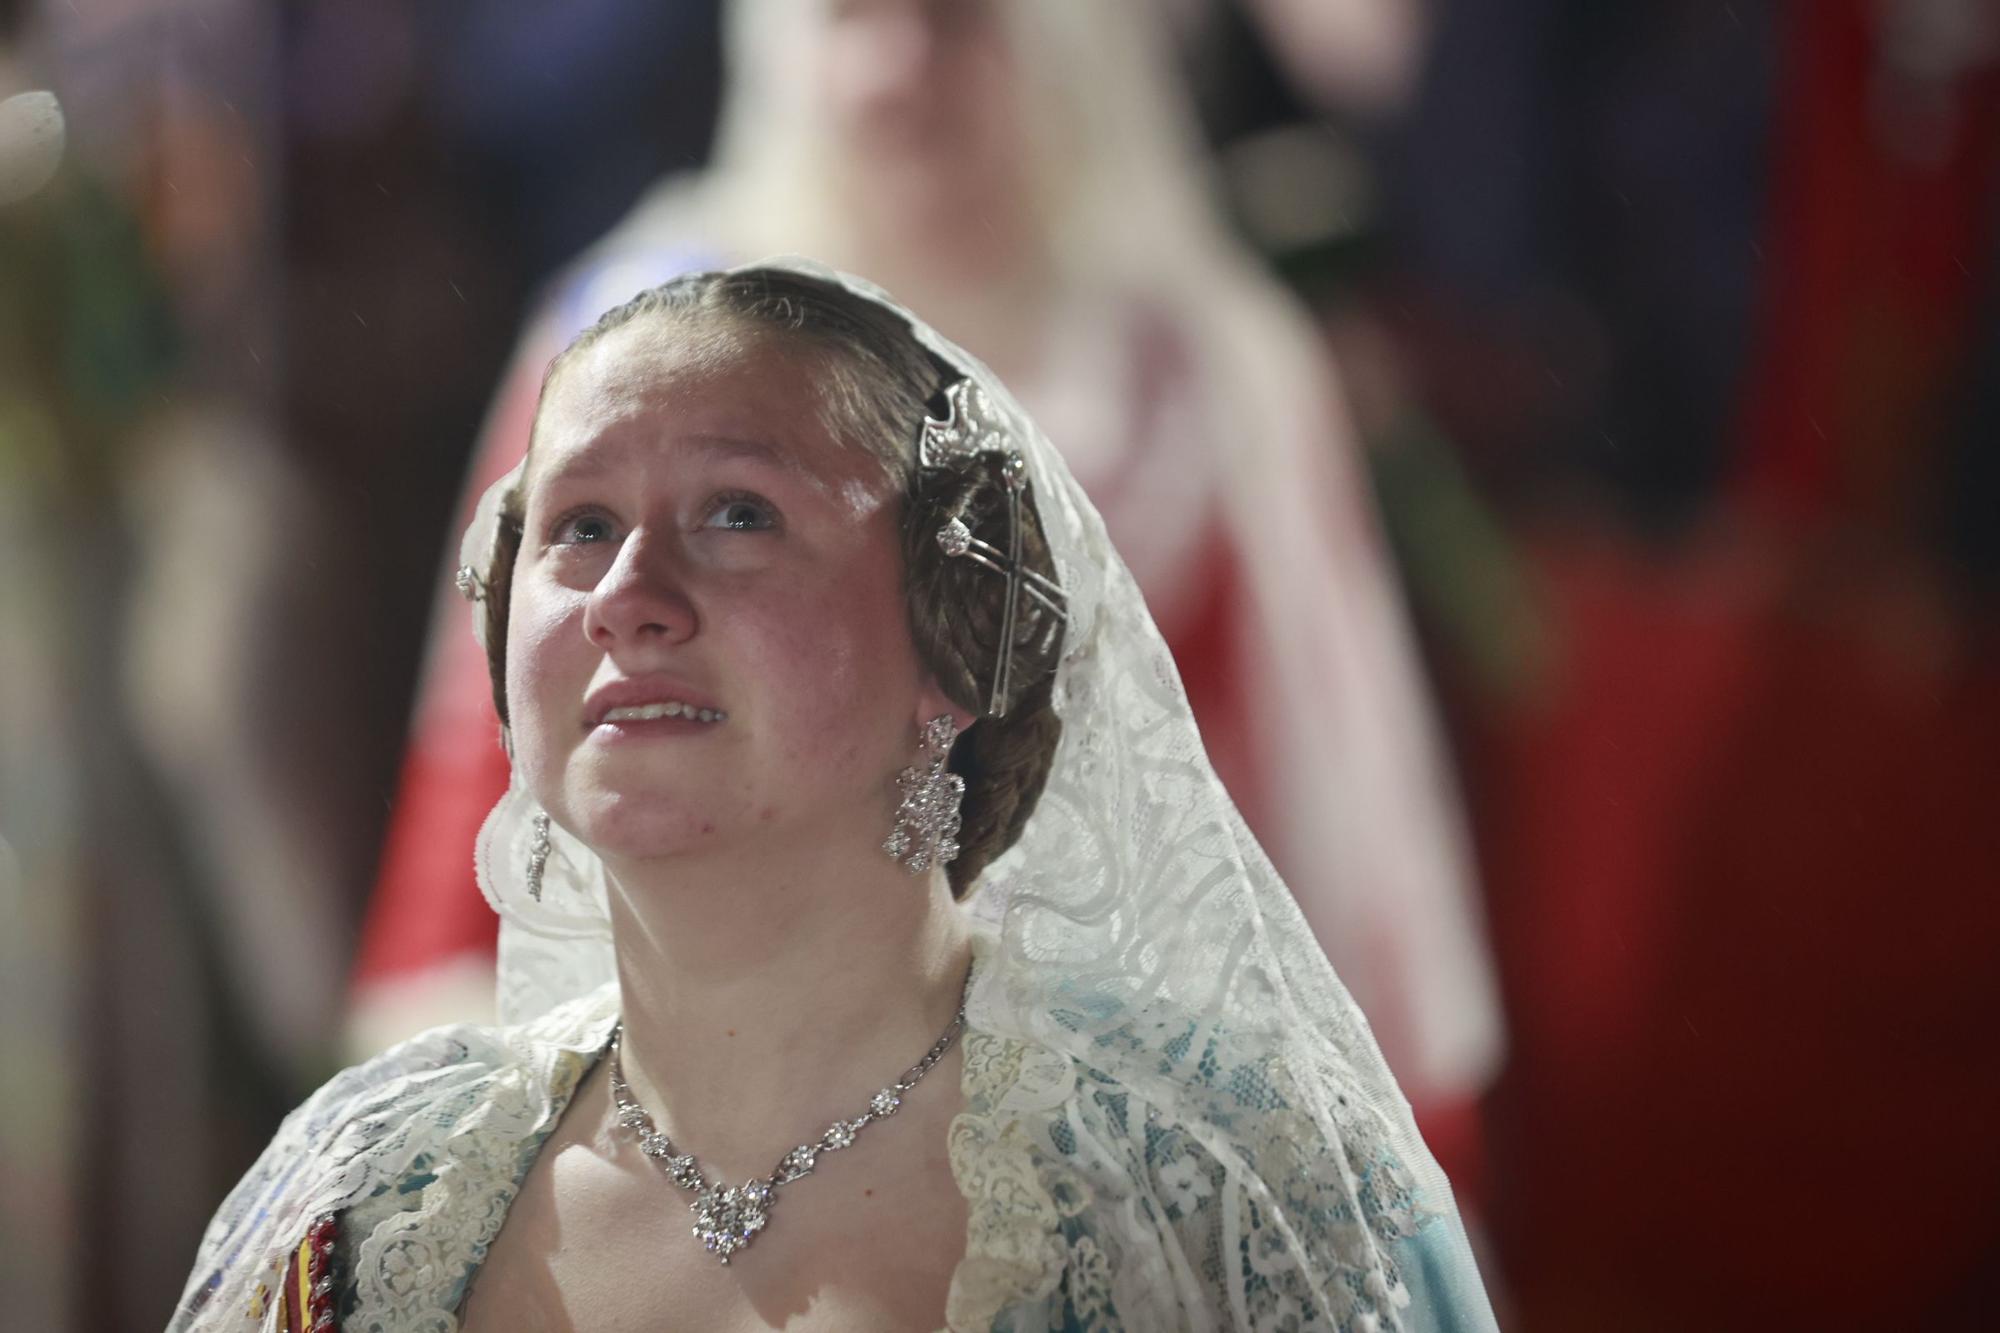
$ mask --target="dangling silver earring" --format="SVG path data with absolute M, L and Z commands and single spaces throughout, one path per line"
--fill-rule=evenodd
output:
M 533 837 L 530 847 L 526 883 L 530 897 L 538 903 L 542 898 L 544 873 L 551 850 L 550 829 L 550 818 L 546 812 L 537 812 L 531 822 Z
M 949 754 L 958 733 L 954 719 L 946 713 L 933 719 L 922 729 L 922 764 L 905 768 L 897 778 L 903 794 L 896 827 L 882 846 L 885 852 L 915 876 L 935 865 L 946 865 L 959 854 L 960 806 L 964 791 L 963 778 L 946 770 Z

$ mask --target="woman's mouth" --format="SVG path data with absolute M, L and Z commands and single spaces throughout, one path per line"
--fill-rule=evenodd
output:
M 727 714 L 719 710 L 700 707 L 678 701 L 668 701 L 616 707 L 607 710 L 600 721 L 608 723 L 657 720 L 671 718 L 683 718 L 704 723 L 716 723 L 726 720 Z

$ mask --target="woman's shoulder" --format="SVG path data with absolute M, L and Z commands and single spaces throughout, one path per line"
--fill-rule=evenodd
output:
M 415 1197 L 436 1187 L 462 1191 L 510 1181 L 525 1147 L 549 1126 L 601 1052 L 616 1020 L 616 991 L 609 986 L 525 1023 L 508 1026 L 449 1025 L 424 1032 L 334 1076 L 288 1116 L 264 1151 L 218 1210 L 203 1239 L 181 1312 L 188 1321 L 218 1299 L 254 1307 L 257 1287 L 275 1288 L 287 1254 L 321 1222 L 388 1194 Z
M 294 1118 L 320 1122 L 355 1118 L 363 1107 L 403 1106 L 413 1111 L 494 1078 L 557 1074 L 564 1066 L 580 1061 L 593 1062 L 606 1043 L 618 1012 L 615 988 L 605 987 L 522 1022 L 504 1025 L 448 1024 L 419 1033 L 335 1075 L 294 1112 Z

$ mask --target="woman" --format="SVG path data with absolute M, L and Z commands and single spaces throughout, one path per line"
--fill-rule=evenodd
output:
M 337 1078 L 296 1113 L 211 1226 L 174 1326 L 856 1328 L 1487 1328 L 1492 1322 L 1451 1199 L 1363 1022 L 1208 766 L 1164 644 L 1082 492 L 989 372 L 862 283 L 798 269 L 757 268 L 677 279 L 608 314 L 552 365 L 524 468 L 490 493 L 465 549 L 515 779 L 480 837 L 480 882 L 502 917 L 502 1002 L 519 1026 L 439 1029 Z
M 1204 192 L 1200 148 L 1151 7 L 1138 0 L 734 0 L 728 7 L 729 88 L 711 167 L 665 181 L 558 283 L 527 333 L 483 435 L 467 502 L 520 461 L 548 359 L 601 312 L 677 272 L 773 253 L 813 253 L 897 291 L 932 324 L 997 368 L 1055 440 L 1102 515 L 1175 657 L 1213 764 L 1364 1007 L 1429 1132 L 1468 1115 L 1501 1056 L 1497 1003 L 1450 783 L 1342 410 L 1314 333 L 1233 238 Z M 368 1053 L 429 1023 L 491 1012 L 493 929 L 467 875 L 465 850 L 508 777 L 491 710 L 473 687 L 484 669 L 445 594 L 357 974 L 356 1046 Z

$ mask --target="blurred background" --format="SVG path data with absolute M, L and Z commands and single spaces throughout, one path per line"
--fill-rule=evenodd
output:
M 141 1329 L 165 1322 L 206 1219 L 291 1105 L 338 1067 L 425 1018 L 478 1008 L 492 943 L 470 872 L 470 835 L 503 780 L 462 610 L 445 592 L 469 487 L 512 464 L 546 357 L 602 309 L 678 269 L 801 249 L 871 274 L 1015 381 L 1103 507 L 1178 655 L 1213 755 L 1365 1007 L 1470 1211 L 1502 1324 L 1519 1330 L 2000 1327 L 2000 291 L 2000 13 L 1986 0 L 1592 3 L 1573 0 L 427 0 L 0 0 L 0 1323 L 23 1330 Z M 1255 701 L 1284 690 L 1325 701 L 1331 740 L 1285 754 Z M 1375 898 L 1303 888 L 1329 865 Z M 1278 795 L 1296 773 L 1323 774 L 1298 810 Z

